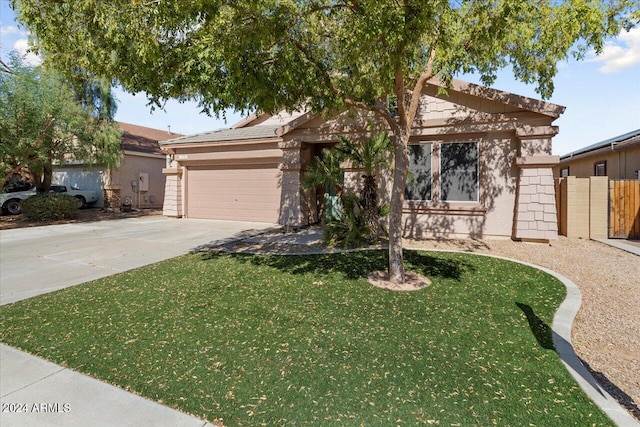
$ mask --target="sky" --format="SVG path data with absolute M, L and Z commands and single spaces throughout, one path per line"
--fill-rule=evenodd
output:
M 553 123 L 560 128 L 559 134 L 553 139 L 553 154 L 563 155 L 600 141 L 635 130 L 640 128 L 640 25 L 629 32 L 623 32 L 615 39 L 609 41 L 601 55 L 588 55 L 587 59 L 579 62 L 573 60 L 559 64 L 559 71 L 554 80 L 555 88 L 553 96 L 546 101 L 567 107 L 564 114 Z M 201 113 L 195 102 L 180 103 L 171 99 L 162 110 L 151 111 L 145 93 L 130 94 L 119 88 L 114 91 L 119 104 L 115 120 L 164 130 L 170 127 L 171 131 L 183 134 L 192 134 L 227 128 L 243 117 L 233 110 L 226 113 L 226 121 Z M 7 0 L 0 0 L 0 57 L 6 59 L 10 51 L 14 50 L 26 55 L 25 60 L 35 65 L 40 60 L 32 53 L 28 53 L 28 30 L 17 23 Z M 533 98 L 540 99 L 533 85 L 526 85 L 515 80 L 509 70 L 503 70 L 492 87 L 501 90 Z M 474 83 L 480 83 L 475 76 L 461 76 L 458 78 Z

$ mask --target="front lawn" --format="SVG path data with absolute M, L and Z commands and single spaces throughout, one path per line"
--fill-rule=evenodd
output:
M 419 423 L 442 425 L 612 425 L 606 416 L 585 396 L 553 351 L 548 326 L 565 293 L 562 283 L 538 270 L 501 260 L 466 254 L 406 252 L 407 267 L 432 279 L 432 286 L 416 292 L 393 292 L 376 288 L 365 281 L 367 272 L 386 268 L 386 254 L 382 251 L 306 256 L 256 256 L 209 253 L 188 255 L 0 308 L 0 341 L 25 350 L 200 417 L 230 425 L 412 425 Z

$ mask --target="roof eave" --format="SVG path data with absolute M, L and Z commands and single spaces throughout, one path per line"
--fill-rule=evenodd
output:
M 433 78 L 428 83 L 433 85 L 478 97 L 500 102 L 554 118 L 557 118 L 565 112 L 566 107 L 559 105 L 523 96 L 500 90 L 463 81 L 455 78 L 451 80 L 450 86 L 446 86 L 439 78 Z

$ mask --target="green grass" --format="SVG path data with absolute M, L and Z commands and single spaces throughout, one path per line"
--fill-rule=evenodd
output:
M 431 278 L 434 284 L 418 292 L 394 292 L 373 288 L 365 279 L 367 272 L 387 266 L 384 252 L 369 252 L 316 256 L 259 256 L 212 254 L 193 254 L 0 308 L 0 340 L 192 414 L 228 425 L 412 425 L 419 423 L 446 425 L 611 425 L 610 421 L 583 393 L 564 368 L 551 345 L 549 325 L 565 293 L 563 285 L 551 276 L 531 268 L 501 260 L 465 254 L 406 252 L 407 267 Z

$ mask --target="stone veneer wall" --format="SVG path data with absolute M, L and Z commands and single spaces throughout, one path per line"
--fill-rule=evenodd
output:
M 553 174 L 551 167 L 539 167 L 522 167 L 520 171 L 518 201 L 516 216 L 515 238 L 525 240 L 556 240 L 558 232 L 555 193 Z
M 302 191 L 301 179 L 302 165 L 302 145 L 300 141 L 294 140 L 279 143 L 279 147 L 283 152 L 283 158 L 281 166 L 281 197 L 279 223 L 285 226 L 299 226 L 304 224 L 304 214 L 302 210 L 303 201 L 301 197 Z
M 104 208 L 116 212 L 120 211 L 121 204 L 120 187 L 118 186 L 105 186 L 103 190 L 104 194 Z
M 181 168 L 166 168 L 162 170 L 166 177 L 165 184 L 165 194 L 163 208 L 163 216 L 182 218 L 183 213 L 182 210 L 182 191 Z

